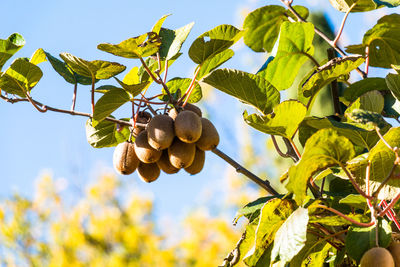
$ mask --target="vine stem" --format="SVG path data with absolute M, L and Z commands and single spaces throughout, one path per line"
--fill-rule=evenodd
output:
M 142 57 L 139 57 L 139 58 L 141 62 L 141 63 L 145 69 L 146 71 L 153 80 L 158 84 L 160 84 L 160 82 L 154 75 L 145 62 Z
M 184 102 L 182 106 L 183 107 L 185 106 L 189 99 L 194 87 L 195 87 L 194 85 L 198 74 L 201 68 L 202 67 L 198 67 L 195 72 L 194 76 L 191 82 L 191 83 L 185 93 L 186 100 Z
M 30 92 L 26 92 L 27 101 L 29 101 L 39 112 L 44 113 L 49 109 L 44 105 L 42 104 L 39 104 L 31 98 L 30 94 L 28 93 Z M 42 108 L 38 107 L 41 106 L 42 106 Z
M 353 8 L 356 6 L 357 2 L 357 1 L 351 5 L 349 9 L 344 16 L 341 24 L 340 28 L 336 37 L 333 41 L 332 43 L 335 47 L 336 46 L 339 39 L 340 38 L 344 28 L 344 26 L 348 16 Z
M 10 99 L 0 94 L 0 98 L 10 103 L 27 102 L 32 102 L 36 105 L 44 107 L 49 111 L 57 112 L 62 113 L 68 114 L 76 116 L 81 116 L 91 118 L 93 117 L 92 114 L 88 113 L 81 112 L 62 109 L 56 108 L 49 106 L 43 104 L 35 100 L 31 99 L 31 101 L 27 98 Z M 103 120 L 105 120 L 116 123 L 120 125 L 128 126 L 132 126 L 134 125 L 129 122 L 109 117 L 107 117 Z M 138 123 L 136 125 L 143 128 L 146 127 L 146 124 Z
M 301 160 L 301 155 L 297 147 L 291 138 L 290 140 L 289 138 L 290 143 L 292 146 L 299 160 L 300 158 Z
M 72 100 L 71 111 L 74 111 L 75 109 L 76 99 L 77 93 L 77 89 L 78 83 L 75 83 L 74 86 L 74 88 Z
M 378 216 L 384 216 L 389 210 L 390 212 L 390 208 L 391 210 L 395 204 L 400 198 L 400 192 L 391 202 L 387 207 L 378 214 Z
M 365 223 L 359 222 L 349 217 L 337 210 L 323 205 L 318 205 L 315 207 L 324 209 L 336 214 L 337 215 L 352 223 L 362 227 L 369 227 L 375 225 L 375 223 L 374 221 L 368 222 L 370 223 Z
M 365 51 L 366 55 L 365 68 L 365 72 L 366 76 L 368 76 L 369 68 L 370 59 L 369 54 L 369 46 L 367 46 Z
M 346 56 L 346 53 L 340 48 L 336 45 L 334 45 L 332 40 L 331 40 L 320 30 L 316 27 L 314 27 L 314 31 L 332 47 L 342 56 Z M 298 21 L 303 22 L 307 22 L 304 18 L 303 19 L 299 13 L 295 10 L 293 8 L 291 4 L 291 2 L 287 2 L 284 0 L 280 0 L 289 10 L 297 19 Z M 366 74 L 361 70 L 358 67 L 356 70 L 360 75 L 362 78 L 366 78 Z
M 92 82 L 91 97 L 91 102 L 92 116 L 94 113 L 95 102 L 94 98 L 95 84 L 95 77 L 92 76 Z
M 341 163 L 340 162 L 340 167 L 341 167 L 348 177 L 353 186 L 357 191 L 359 193 L 364 197 L 367 199 L 371 199 L 372 197 L 368 195 L 362 190 L 361 189 L 356 182 L 353 176 L 345 166 Z
M 213 148 L 215 149 L 211 150 L 212 152 L 221 158 L 236 169 L 237 172 L 242 174 L 246 176 L 251 180 L 267 191 L 269 193 L 275 196 L 280 194 L 271 186 L 269 181 L 267 180 L 263 180 L 248 170 L 231 158 L 223 152 L 217 148 Z

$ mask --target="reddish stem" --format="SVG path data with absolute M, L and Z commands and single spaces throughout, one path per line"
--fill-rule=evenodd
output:
M 196 80 L 196 78 L 200 70 L 200 67 L 198 67 L 191 82 L 191 83 L 185 93 L 186 99 L 183 104 L 182 107 L 184 107 L 188 101 L 193 90 L 195 86 L 194 87 Z
M 370 61 L 369 52 L 369 46 L 367 46 L 365 51 L 366 55 L 365 68 L 365 75 L 368 76 L 369 68 Z
M 353 4 L 346 13 L 342 21 L 340 28 L 336 37 L 333 41 L 333 46 L 337 46 L 336 45 L 343 31 L 344 27 L 346 21 L 348 16 L 353 8 L 356 6 L 357 2 L 355 3 L 353 3 Z
M 322 208 L 336 214 L 337 215 L 352 223 L 362 227 L 369 227 L 374 225 L 376 223 L 372 221 L 369 223 L 364 223 L 356 221 L 353 219 L 349 217 L 342 213 L 341 212 L 329 207 L 322 205 L 317 205 L 317 208 Z
M 71 111 L 74 111 L 75 109 L 76 100 L 77 92 L 77 85 L 79 84 L 75 83 L 74 86 L 73 96 L 72 100 Z

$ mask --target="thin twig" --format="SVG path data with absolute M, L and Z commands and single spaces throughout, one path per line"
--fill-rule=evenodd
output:
M 333 41 L 333 45 L 336 46 L 339 39 L 343 31 L 344 27 L 346 21 L 348 16 L 353 8 L 357 5 L 357 0 L 356 2 L 352 4 L 348 10 L 343 18 L 340 28 L 336 37 Z
M 224 153 L 217 148 L 213 148 L 212 152 L 224 160 L 229 164 L 235 168 L 237 172 L 242 174 L 246 176 L 250 179 L 268 192 L 272 195 L 278 195 L 279 193 L 271 186 L 269 181 L 267 180 L 263 180 L 249 171 L 234 160 Z
M 368 76 L 369 68 L 370 61 L 369 50 L 369 46 L 366 46 L 365 54 L 366 54 L 365 68 L 365 72 L 366 76 Z
M 92 115 L 94 114 L 95 102 L 94 96 L 95 88 L 95 77 L 92 76 L 92 82 L 91 97 L 91 103 Z
M 142 65 L 145 69 L 146 71 L 149 75 L 155 82 L 159 84 L 161 83 L 154 75 L 145 62 L 142 57 L 139 57 L 140 61 L 141 61 Z
M 372 197 L 368 195 L 363 191 L 362 190 L 358 185 L 355 180 L 353 176 L 350 172 L 345 166 L 344 164 L 340 163 L 340 167 L 341 167 L 348 177 L 353 186 L 357 191 L 359 193 L 364 197 L 367 199 L 371 199 Z
M 168 72 L 168 68 L 169 68 L 168 64 L 168 60 L 166 58 L 165 62 L 165 66 L 164 75 L 163 82 L 166 83 Z
M 186 97 L 186 99 L 183 104 L 182 107 L 186 107 L 185 106 L 189 99 L 192 92 L 195 87 L 195 84 L 197 76 L 201 68 L 202 67 L 197 67 L 197 69 L 196 70 L 193 78 L 190 85 L 189 86 L 183 97 L 183 98 Z
M 321 208 L 329 211 L 336 214 L 337 215 L 352 223 L 362 227 L 369 227 L 374 225 L 376 223 L 372 221 L 373 222 L 365 223 L 359 222 L 349 217 L 337 210 L 323 205 L 317 205 L 316 208 Z
M 383 216 L 391 209 L 392 209 L 395 204 L 400 198 L 400 192 L 391 202 L 387 207 L 378 214 L 378 216 Z
M 274 135 L 271 135 L 271 138 L 274 146 L 277 152 L 281 157 L 285 158 L 289 158 L 291 156 L 286 153 L 283 153 L 279 147 L 279 146 Z
M 320 64 L 318 62 L 314 57 L 309 54 L 305 52 L 302 52 L 300 53 L 308 57 L 313 63 L 316 67 L 320 67 Z
M 27 98 L 27 99 L 39 112 L 44 113 L 49 109 L 44 105 L 39 105 L 43 107 L 39 107 L 31 97 L 29 93 L 30 92 L 26 92 L 25 94 Z
M 291 146 L 296 154 L 296 156 L 299 158 L 297 159 L 301 159 L 301 155 L 297 147 L 293 141 L 294 140 L 290 140 L 288 139 L 290 142 Z
M 90 118 L 94 117 L 91 114 L 82 112 L 68 110 L 60 109 L 48 106 L 41 103 L 37 101 L 32 99 L 32 102 L 39 106 L 44 106 L 49 111 L 57 112 L 62 113 L 78 116 L 88 117 Z M 133 126 L 133 124 L 127 121 L 119 120 L 114 118 L 108 117 L 107 117 L 103 120 L 105 120 L 116 123 L 120 125 L 129 126 Z M 29 99 L 25 98 L 11 99 L 4 96 L 0 95 L 0 98 L 10 103 L 26 102 L 30 102 Z M 137 126 L 142 128 L 146 127 L 146 124 L 141 123 L 137 123 Z
M 75 83 L 74 86 L 74 88 L 72 100 L 71 111 L 74 111 L 75 109 L 76 99 L 77 93 L 77 89 L 78 83 Z
M 395 153 L 396 153 L 396 152 L 393 147 L 390 147 L 392 146 L 388 143 L 380 132 L 379 128 L 377 127 L 375 127 L 375 130 L 377 133 L 382 142 L 391 150 Z

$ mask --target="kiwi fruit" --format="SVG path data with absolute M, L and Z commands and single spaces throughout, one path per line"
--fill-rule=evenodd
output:
M 194 159 L 191 165 L 187 167 L 185 167 L 185 171 L 192 175 L 199 173 L 200 173 L 204 166 L 205 160 L 205 151 L 202 150 L 198 148 L 196 148 Z
M 200 137 L 202 132 L 202 124 L 201 119 L 197 114 L 192 111 L 186 110 L 184 110 L 178 114 L 175 120 L 174 127 L 176 136 L 182 141 L 186 143 L 193 143 L 197 141 Z
M 195 155 L 196 149 L 196 145 L 193 143 L 187 143 L 183 142 L 177 138 L 175 138 L 172 144 L 168 149 L 168 154 L 169 160 L 172 166 L 176 168 L 184 168 L 190 166 L 193 162 Z
M 394 260 L 395 264 L 396 267 L 400 267 L 400 242 L 398 241 L 392 241 L 388 248 Z
M 196 143 L 196 144 L 200 149 L 205 151 L 210 150 L 211 150 L 217 147 L 219 143 L 219 135 L 215 127 L 212 122 L 205 118 L 201 118 L 202 126 L 202 131 L 201 136 L 197 142 Z
M 360 266 L 363 267 L 395 267 L 394 259 L 388 250 L 384 248 L 380 247 L 375 247 L 365 252 L 361 259 Z
M 145 111 L 140 111 L 138 115 L 137 122 L 139 123 L 148 124 L 152 117 L 151 114 Z M 133 129 L 133 134 L 136 138 L 138 136 L 140 132 L 144 130 L 144 128 L 136 126 Z M 133 123 L 133 121 L 131 118 L 131 123 Z
M 146 128 L 147 132 L 148 142 L 150 146 L 157 150 L 162 150 L 167 148 L 171 145 L 175 135 L 174 132 L 174 122 L 172 118 L 167 115 L 156 115 L 151 119 Z
M 136 154 L 140 161 L 146 163 L 155 163 L 161 157 L 162 151 L 159 151 L 151 147 L 148 142 L 147 131 L 145 130 L 141 132 L 140 132 L 138 136 L 136 138 L 134 145 Z
M 190 103 L 186 103 L 185 107 L 178 107 L 179 110 L 189 110 L 194 112 L 200 117 L 202 117 L 202 112 L 200 108 Z M 173 108 L 168 112 L 169 116 L 175 120 L 179 112 L 174 108 Z
M 134 148 L 134 144 L 126 141 L 117 145 L 114 151 L 113 156 L 113 165 L 116 171 L 121 174 L 126 175 L 133 173 L 137 168 L 139 164 L 139 160 L 136 155 Z
M 159 176 L 160 174 L 160 169 L 157 165 L 156 163 L 146 163 L 140 162 L 137 170 L 139 177 L 144 181 L 148 183 L 155 181 Z
M 164 172 L 168 174 L 172 174 L 177 173 L 180 169 L 173 166 L 171 164 L 169 160 L 168 151 L 169 150 L 165 149 L 162 154 L 159 160 L 156 162 L 159 168 Z

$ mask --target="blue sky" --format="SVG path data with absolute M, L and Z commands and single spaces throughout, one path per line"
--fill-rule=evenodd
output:
M 100 59 L 120 62 L 129 68 L 140 65 L 138 61 L 118 58 L 95 49 L 97 44 L 105 42 L 116 43 L 128 38 L 147 32 L 162 15 L 172 13 L 163 26 L 174 29 L 194 21 L 195 25 L 183 49 L 184 54 L 170 70 L 169 77 L 189 77 L 195 65 L 187 56 L 188 45 L 200 34 L 220 24 L 232 24 L 241 28 L 240 11 L 245 7 L 251 10 L 266 4 L 279 4 L 279 1 L 208 0 L 200 1 L 129 1 L 125 0 L 107 1 L 102 0 L 92 1 L 87 0 L 29 1 L 5 1 L 2 5 L 0 38 L 4 39 L 14 32 L 19 32 L 26 40 L 26 45 L 16 56 L 30 57 L 37 48 L 42 48 L 56 56 L 62 52 L 68 52 L 88 60 Z M 81 186 L 112 167 L 112 148 L 94 149 L 87 143 L 84 129 L 85 118 L 50 112 L 44 114 L 38 113 L 29 103 L 10 104 L 0 101 L 0 140 L 2 140 L 0 148 L 0 198 L 5 197 L 16 191 L 28 196 L 34 188 L 34 180 L 45 170 L 51 170 L 55 178 L 65 178 L 69 184 Z M 157 209 L 162 213 L 170 213 L 178 214 L 196 200 L 196 195 L 207 186 L 219 187 L 226 166 L 224 162 L 207 152 L 206 169 L 202 174 L 191 176 L 183 172 L 177 175 L 163 175 L 156 183 L 146 184 L 139 181 L 136 174 L 121 178 L 131 181 L 136 186 L 155 195 Z M 238 157 L 235 145 L 238 141 L 235 132 L 236 127 L 245 127 L 244 123 L 236 121 L 245 108 L 240 103 L 219 93 L 219 98 L 212 104 L 202 103 L 215 123 L 221 134 L 220 148 L 234 157 Z M 49 63 L 45 62 L 40 65 L 45 75 L 31 94 L 35 99 L 51 106 L 69 109 L 73 88 L 54 72 Z M 248 49 L 239 45 L 236 49 L 237 55 L 225 66 L 253 72 L 261 63 L 266 56 L 253 53 Z M 370 28 L 374 22 L 373 18 L 380 17 L 385 10 L 371 13 L 369 19 L 361 14 L 351 15 L 349 21 L 354 24 L 348 28 L 343 41 L 361 42 L 362 32 L 356 28 L 362 21 L 364 29 Z M 329 6 L 328 1 L 308 1 L 315 9 L 323 9 L 330 14 L 333 23 L 338 25 L 343 15 Z M 89 112 L 89 87 L 80 86 L 78 93 L 77 110 Z M 220 108 L 222 103 L 229 111 Z M 300 4 L 307 1 L 294 1 Z M 391 13 L 399 10 L 394 8 Z

